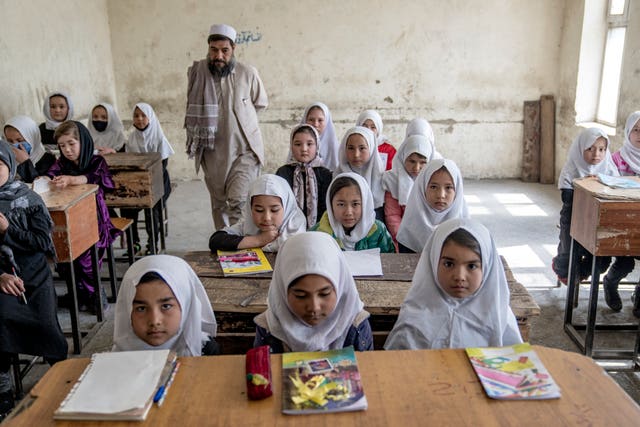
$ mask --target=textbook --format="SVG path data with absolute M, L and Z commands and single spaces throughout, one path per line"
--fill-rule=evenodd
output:
M 597 177 L 599 182 L 612 188 L 631 189 L 636 189 L 640 188 L 640 181 L 639 181 L 633 177 L 627 176 L 609 176 L 602 174 L 598 174 Z
M 258 248 L 252 248 L 233 251 L 217 251 L 218 257 L 224 276 L 228 276 L 248 274 L 254 274 L 273 271 L 271 266 L 262 249 Z
M 166 394 L 166 390 L 177 368 L 176 352 L 166 350 L 127 351 L 123 352 L 97 353 L 92 356 L 91 361 L 54 414 L 54 419 L 83 420 L 144 420 L 155 400 L 159 405 Z
M 298 352 L 286 353 L 282 354 L 283 404 L 283 414 L 305 414 L 365 410 L 367 406 L 367 402 L 362 385 L 353 345 L 342 349 L 319 352 Z
M 560 397 L 560 390 L 529 343 L 523 343 L 505 347 L 467 348 L 466 353 L 489 398 L 514 400 L 525 399 L 552 399 Z

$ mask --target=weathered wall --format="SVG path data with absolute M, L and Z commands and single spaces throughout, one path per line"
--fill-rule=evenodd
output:
M 184 2 L 109 0 L 108 7 L 120 115 L 127 119 L 135 102 L 145 100 L 154 106 L 177 153 L 170 165 L 174 178 L 193 177 L 193 167 L 184 154 L 184 132 L 182 128 L 186 86 L 186 69 L 192 62 L 206 56 L 208 27 L 215 22 L 228 22 L 246 37 L 236 50 L 237 58 L 258 68 L 270 97 L 271 107 L 260 116 L 267 147 L 267 171 L 273 171 L 284 161 L 290 127 L 299 120 L 304 106 L 314 100 L 324 101 L 331 108 L 339 136 L 352 125 L 359 111 L 365 108 L 377 108 L 385 121 L 385 132 L 396 146 L 402 142 L 406 122 L 417 115 L 424 116 L 433 124 L 438 148 L 444 155 L 455 159 L 467 177 L 512 177 L 520 175 L 523 101 L 558 92 L 558 67 L 564 3 L 551 0 L 538 1 L 464 0 L 444 3 L 432 0 L 403 2 L 402 6 L 381 0 L 344 2 L 327 0 L 318 8 L 313 3 L 252 0 L 234 4 L 217 0 Z
M 16 1 L 0 0 L 0 9 L 3 23 L 0 27 L 0 93 L 2 97 L 0 104 L 0 124 L 16 114 L 27 114 L 39 123 L 43 121 L 42 104 L 48 93 L 55 90 L 65 90 L 74 101 L 75 119 L 85 119 L 93 105 L 102 100 L 115 103 L 115 84 L 110 42 L 110 32 L 105 0 L 86 1 L 82 0 L 67 0 L 54 2 L 43 0 Z

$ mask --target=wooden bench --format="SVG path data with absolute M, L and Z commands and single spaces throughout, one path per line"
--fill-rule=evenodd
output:
M 178 254 L 188 262 L 202 281 L 214 309 L 218 325 L 218 340 L 222 345 L 224 353 L 237 354 L 246 352 L 252 345 L 255 334 L 253 318 L 267 308 L 267 292 L 269 287 L 271 273 L 240 277 L 224 277 L 216 257 L 208 252 L 201 251 Z M 374 345 L 376 349 L 381 349 L 398 316 L 401 305 L 411 285 L 411 279 L 419 258 L 419 254 L 381 254 L 384 277 L 356 277 L 356 284 L 366 310 L 371 314 L 370 321 L 374 336 Z M 505 261 L 503 261 L 511 294 L 511 307 L 517 319 L 522 336 L 525 341 L 529 338 L 532 318 L 539 315 L 540 309 L 524 286 L 517 282 Z M 269 261 L 275 266 L 275 254 L 267 254 Z

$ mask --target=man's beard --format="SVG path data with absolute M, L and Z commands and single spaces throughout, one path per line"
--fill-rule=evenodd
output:
M 218 77 L 225 77 L 229 75 L 233 69 L 236 61 L 234 56 L 232 56 L 228 63 L 220 67 L 219 64 L 222 64 L 222 61 L 215 62 L 208 57 L 208 67 L 213 76 Z

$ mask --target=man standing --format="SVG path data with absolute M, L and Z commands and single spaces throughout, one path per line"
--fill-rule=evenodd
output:
M 213 221 L 216 230 L 235 223 L 242 217 L 242 209 L 245 203 L 251 182 L 260 174 L 264 159 L 263 141 L 258 122 L 257 112 L 268 105 L 268 98 L 262 82 L 255 68 L 237 62 L 234 55 L 236 32 L 232 27 L 224 24 L 213 24 L 210 29 L 207 58 L 193 63 L 188 70 L 187 108 L 184 125 L 187 133 L 187 154 L 195 160 L 196 172 L 202 167 L 210 197 Z

